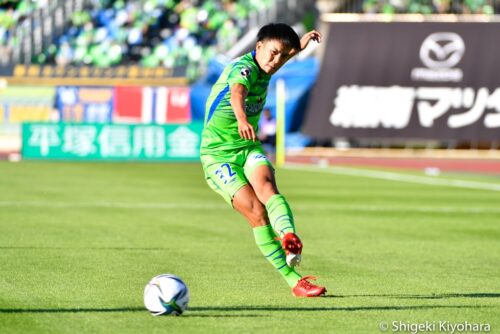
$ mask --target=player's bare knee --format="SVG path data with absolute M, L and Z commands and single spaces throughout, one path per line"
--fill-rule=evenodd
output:
M 259 202 L 257 202 L 253 207 L 252 211 L 253 211 L 254 216 L 259 218 L 260 219 L 265 220 L 267 216 L 267 213 L 265 207 Z
M 265 204 L 269 199 L 269 198 L 278 193 L 276 186 L 273 182 L 265 182 L 260 186 L 256 192 L 256 194 L 261 202 Z
M 233 201 L 233 207 L 239 212 L 246 217 L 252 226 L 261 226 L 267 224 L 267 212 L 263 204 L 259 201 L 257 197 L 253 197 L 255 198 L 242 200 L 240 199 Z
M 249 218 L 254 226 L 262 226 L 267 224 L 267 213 L 265 207 L 258 201 L 254 201 L 253 200 L 251 209 L 249 213 Z

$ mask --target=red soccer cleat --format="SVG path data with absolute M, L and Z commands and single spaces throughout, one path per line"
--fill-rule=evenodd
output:
M 301 261 L 301 254 L 303 245 L 299 237 L 294 233 L 286 233 L 281 240 L 283 249 L 285 250 L 286 256 L 286 261 L 289 267 L 293 267 L 299 265 Z
M 313 280 L 317 278 L 310 276 L 305 276 L 300 279 L 297 284 L 292 290 L 293 295 L 296 297 L 317 297 L 325 295 L 327 291 L 325 287 L 318 286 L 313 284 L 308 281 L 308 279 Z

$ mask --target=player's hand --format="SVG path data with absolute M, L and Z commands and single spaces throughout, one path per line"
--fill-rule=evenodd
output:
M 241 138 L 249 140 L 256 141 L 256 136 L 255 131 L 252 125 L 246 121 L 239 121 L 238 124 L 238 131 L 241 137 Z
M 311 40 L 315 41 L 320 44 L 322 36 L 318 31 L 314 30 L 313 30 L 303 35 L 300 41 L 301 45 L 301 49 L 304 50 L 307 46 Z

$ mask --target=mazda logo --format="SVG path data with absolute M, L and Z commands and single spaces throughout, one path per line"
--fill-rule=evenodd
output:
M 450 32 L 438 32 L 430 35 L 424 40 L 420 49 L 420 57 L 423 64 L 430 68 L 434 69 L 451 68 L 460 62 L 465 51 L 465 45 L 463 39 L 458 34 Z

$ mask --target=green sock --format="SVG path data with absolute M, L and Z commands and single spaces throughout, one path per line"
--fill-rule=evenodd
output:
M 295 227 L 292 212 L 285 198 L 280 194 L 276 194 L 269 199 L 265 205 L 268 214 L 269 220 L 274 230 L 279 237 L 283 237 L 283 235 L 290 232 L 295 233 Z
M 283 277 L 290 287 L 295 287 L 298 281 L 301 277 L 294 269 L 289 267 L 286 262 L 286 256 L 280 242 L 275 239 L 275 233 L 270 225 L 266 225 L 253 228 L 254 235 L 256 243 L 259 248 L 268 261 L 272 264 Z

